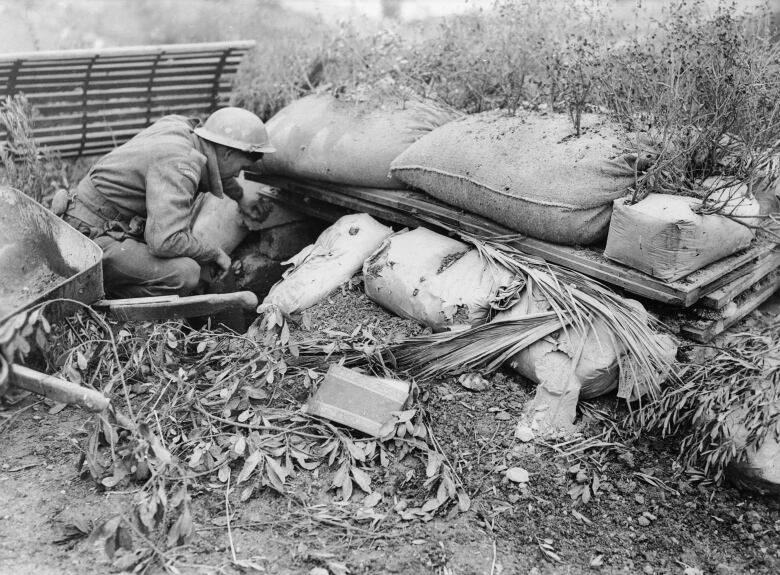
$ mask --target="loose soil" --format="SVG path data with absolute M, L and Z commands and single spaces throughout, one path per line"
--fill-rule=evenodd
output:
M 53 288 L 66 277 L 54 269 L 42 246 L 48 239 L 53 245 L 54 241 L 47 238 L 33 238 L 21 229 L 10 213 L 2 213 L 0 217 L 0 318 L 4 318 L 15 310 L 26 305 Z M 57 254 L 61 260 L 61 255 Z
M 393 502 L 421 490 L 426 472 L 406 459 L 373 473 L 373 484 L 384 496 L 377 510 L 387 516 L 375 526 L 334 520 L 358 508 L 360 501 L 338 506 L 327 490 L 333 470 L 299 471 L 289 487 L 289 498 L 264 489 L 244 504 L 233 501 L 232 537 L 238 559 L 251 560 L 269 573 L 302 574 L 331 563 L 332 574 L 341 562 L 353 574 L 401 573 L 470 574 L 529 573 L 684 573 L 688 566 L 711 574 L 780 572 L 780 499 L 753 496 L 728 487 L 706 487 L 675 467 L 674 445 L 651 437 L 634 440 L 612 434 L 612 441 L 623 445 L 586 451 L 584 457 L 561 457 L 550 445 L 540 441 L 523 443 L 513 437 L 516 423 L 534 387 L 509 370 L 490 376 L 491 388 L 483 392 L 468 392 L 453 377 L 422 385 L 422 400 L 432 415 L 434 431 L 472 498 L 469 512 L 406 523 L 392 510 Z M 109 491 L 76 473 L 79 445 L 91 423 L 82 411 L 69 407 L 53 415 L 48 404 L 30 396 L 13 405 L 4 405 L 0 415 L 11 416 L 0 432 L 0 573 L 106 573 L 111 567 L 101 549 L 88 544 L 85 538 L 64 538 L 65 525 L 94 523 L 129 505 L 133 490 Z M 225 524 L 224 484 L 214 483 L 193 498 L 196 535 L 190 544 L 174 553 L 181 573 L 239 573 L 230 563 L 229 537 Z M 292 337 L 304 339 L 328 329 L 351 333 L 357 326 L 370 326 L 391 338 L 422 330 L 415 323 L 395 318 L 368 300 L 360 288 L 342 290 L 309 311 Z M 626 414 L 616 398 L 609 396 L 586 404 L 578 426 L 583 438 L 598 436 L 605 428 L 605 414 L 616 418 Z M 602 484 L 588 504 L 567 495 L 575 483 L 569 467 L 579 462 L 590 478 L 598 473 Z M 505 480 L 502 470 L 520 466 L 531 474 L 526 488 Z

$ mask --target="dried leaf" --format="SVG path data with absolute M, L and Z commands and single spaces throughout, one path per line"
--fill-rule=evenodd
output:
M 281 493 L 284 493 L 284 483 L 286 476 L 286 472 L 278 462 L 273 458 L 269 456 L 265 456 L 266 466 L 266 473 L 270 481 L 272 487 Z
M 351 470 L 352 476 L 358 485 L 364 492 L 369 493 L 372 491 L 370 486 L 371 480 L 369 475 L 364 471 L 352 465 Z
M 237 478 L 237 483 L 241 483 L 247 480 L 263 458 L 263 452 L 256 450 L 249 455 L 245 460 L 245 462 Z
M 375 492 L 371 493 L 365 497 L 361 503 L 363 507 L 369 508 L 373 508 L 380 502 L 382 498 L 382 494 L 376 490 Z
M 462 512 L 466 512 L 470 509 L 471 503 L 470 496 L 462 490 L 457 491 L 458 501 L 458 509 Z
M 438 453 L 432 450 L 429 450 L 426 468 L 426 477 L 431 478 L 435 476 L 438 472 L 441 467 L 443 461 L 443 457 Z
M 191 513 L 189 504 L 185 504 L 184 508 L 172 526 L 168 533 L 167 542 L 169 547 L 171 547 L 186 543 L 193 532 L 193 526 Z

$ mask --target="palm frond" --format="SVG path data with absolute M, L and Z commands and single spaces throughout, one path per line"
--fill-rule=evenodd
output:
M 494 313 L 510 308 L 520 297 L 523 290 L 531 286 L 549 302 L 553 314 L 517 322 L 496 322 L 477 327 L 463 333 L 428 336 L 430 340 L 409 339 L 393 351 L 398 359 L 410 358 L 412 366 L 426 357 L 432 365 L 420 370 L 419 374 L 434 375 L 480 366 L 494 369 L 498 358 L 506 358 L 511 348 L 515 353 L 554 331 L 552 324 L 557 323 L 557 329 L 575 329 L 584 339 L 596 320 L 600 320 L 607 326 L 617 344 L 622 347 L 627 359 L 624 363 L 636 393 L 627 396 L 641 397 L 644 392 L 655 398 L 659 390 L 658 375 L 673 373 L 673 360 L 657 335 L 660 324 L 649 315 L 633 306 L 604 285 L 580 273 L 526 254 L 512 245 L 518 236 L 476 237 L 437 221 L 437 225 L 459 234 L 463 240 L 475 246 L 483 260 L 491 266 L 502 266 L 515 274 L 515 280 L 498 293 L 491 303 Z M 415 346 L 423 346 L 419 352 L 412 351 Z
M 390 346 L 385 352 L 393 359 L 398 366 L 408 370 L 421 379 L 480 368 L 488 372 L 495 370 L 507 360 L 524 348 L 562 328 L 559 316 L 551 311 L 546 313 L 529 315 L 522 318 L 488 323 L 461 332 L 448 332 L 412 337 L 401 343 Z

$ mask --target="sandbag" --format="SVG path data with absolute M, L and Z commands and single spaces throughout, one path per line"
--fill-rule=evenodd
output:
M 226 196 L 220 198 L 210 193 L 203 195 L 194 217 L 192 232 L 194 236 L 211 245 L 216 245 L 229 254 L 238 246 L 250 231 L 244 224 L 244 219 L 237 202 Z
M 636 155 L 621 153 L 636 147 L 621 127 L 599 116 L 586 114 L 582 119 L 583 134 L 575 138 L 571 120 L 564 114 L 511 116 L 490 112 L 455 121 L 438 128 L 408 148 L 392 162 L 391 174 L 411 186 L 422 190 L 443 201 L 483 216 L 529 236 L 561 244 L 591 244 L 606 237 L 613 202 L 624 195 L 628 187 L 634 183 Z
M 743 488 L 760 493 L 780 493 L 780 442 L 777 436 L 770 432 L 761 446 L 756 450 L 749 450 L 744 461 L 733 463 L 727 468 L 727 476 L 730 481 Z
M 564 391 L 568 386 L 574 392 L 574 403 L 578 399 L 588 399 L 609 393 L 617 388 L 618 383 L 620 355 L 625 351 L 603 320 L 595 319 L 585 335 L 579 330 L 572 327 L 564 329 L 538 341 L 514 355 L 509 362 L 510 367 L 528 379 L 551 390 Z M 515 319 L 534 313 L 540 313 L 553 309 L 548 301 L 529 283 L 531 294 L 528 287 L 514 306 L 508 310 L 497 315 L 495 320 Z M 644 307 L 638 301 L 626 299 L 626 303 L 644 315 Z M 573 361 L 578 357 L 576 367 Z
M 382 244 L 383 240 L 392 234 L 392 229 L 379 223 L 367 214 L 350 214 L 343 217 L 321 233 L 314 244 L 308 246 L 284 264 L 292 264 L 293 268 L 286 271 L 282 280 L 273 286 L 262 303 L 259 311 L 268 306 L 275 305 L 285 313 L 290 314 L 298 313 L 314 305 L 348 280 L 361 269 L 364 260 Z
M 402 101 L 387 97 L 357 103 L 340 100 L 324 93 L 307 96 L 291 103 L 271 118 L 267 124 L 270 139 L 277 151 L 264 157 L 262 161 L 263 172 L 267 174 L 326 181 L 351 185 L 381 188 L 404 188 L 403 183 L 389 176 L 390 165 L 393 159 L 411 144 L 435 128 L 453 119 L 454 115 L 430 102 Z
M 589 399 L 609 393 L 617 389 L 620 382 L 621 359 L 625 358 L 626 350 L 603 320 L 595 318 L 585 333 L 573 326 L 561 330 L 533 343 L 510 358 L 508 365 L 523 376 L 537 384 L 534 400 L 529 407 L 529 425 L 534 432 L 546 433 L 571 430 L 575 419 L 577 403 L 581 399 Z M 550 310 L 552 306 L 530 281 L 513 308 L 497 314 L 493 321 L 513 319 Z M 664 334 L 656 334 L 659 343 L 666 351 L 670 360 L 676 355 L 677 346 L 672 338 Z M 645 315 L 644 306 L 635 300 L 625 299 L 625 303 Z M 637 395 L 632 394 L 631 401 L 639 399 Z M 659 374 L 661 380 L 667 374 Z
M 653 194 L 633 205 L 627 205 L 624 200 L 616 200 L 604 255 L 608 258 L 663 280 L 672 281 L 683 277 L 698 269 L 749 246 L 754 237 L 754 232 L 742 223 L 718 214 L 699 215 L 693 211 L 701 205 L 700 199 L 662 194 Z M 755 225 L 761 209 L 756 200 L 742 195 L 732 197 L 734 190 L 726 189 L 720 193 L 728 213 L 750 225 Z
M 473 247 L 425 228 L 396 234 L 387 239 L 379 250 L 366 260 L 363 268 L 365 291 L 369 298 L 400 316 L 415 320 L 437 331 L 477 325 L 486 322 L 489 300 L 501 286 L 510 283 L 513 274 L 505 268 L 487 264 Z

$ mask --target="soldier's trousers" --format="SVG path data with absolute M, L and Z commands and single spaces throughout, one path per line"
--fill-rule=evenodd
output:
M 200 281 L 201 267 L 194 259 L 187 257 L 161 258 L 153 255 L 143 240 L 124 233 L 117 222 L 107 222 L 76 197 L 71 201 L 64 218 L 66 222 L 92 239 L 103 251 L 102 261 L 104 288 L 107 296 L 113 298 L 127 298 L 172 295 L 187 296 L 194 290 Z

